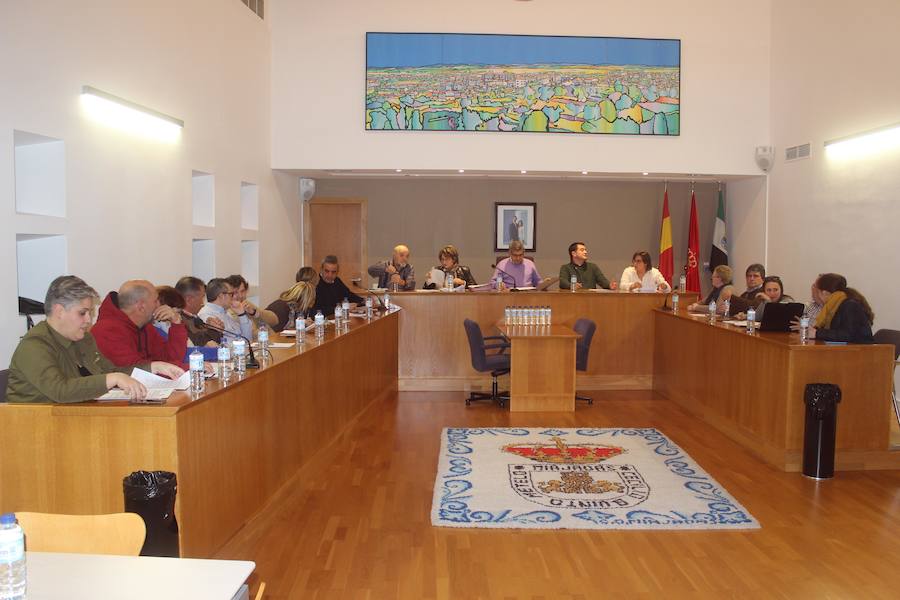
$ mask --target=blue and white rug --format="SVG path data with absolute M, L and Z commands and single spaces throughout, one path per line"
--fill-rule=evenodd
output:
M 504 428 L 445 428 L 443 434 L 432 507 L 432 523 L 436 526 L 539 529 L 759 529 L 759 523 L 705 471 L 657 429 L 580 428 L 576 429 Z

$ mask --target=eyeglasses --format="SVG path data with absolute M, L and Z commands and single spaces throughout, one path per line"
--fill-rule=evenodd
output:
M 236 295 L 234 291 L 224 291 L 226 292 L 221 292 L 222 295 L 227 295 L 232 296 Z

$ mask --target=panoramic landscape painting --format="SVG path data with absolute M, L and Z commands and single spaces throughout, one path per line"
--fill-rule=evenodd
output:
M 680 132 L 680 40 L 654 39 L 474 34 L 367 33 L 366 78 L 366 130 L 482 131 L 654 135 L 678 136 Z

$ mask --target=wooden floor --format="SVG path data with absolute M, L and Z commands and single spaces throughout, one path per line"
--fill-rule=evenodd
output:
M 251 588 L 266 581 L 266 599 L 303 598 L 454 598 L 579 599 L 608 598 L 897 598 L 900 590 L 900 471 L 843 472 L 832 480 L 820 482 L 772 469 L 676 406 L 647 392 L 596 392 L 593 407 L 579 403 L 574 413 L 514 413 L 484 403 L 465 408 L 460 392 L 404 392 L 370 408 L 342 441 L 323 452 L 323 457 L 297 480 L 288 485 L 264 513 L 241 530 L 215 557 L 257 561 Z M 659 428 L 686 451 L 758 519 L 763 528 L 753 531 L 607 532 L 452 529 L 431 527 L 430 510 L 441 428 L 448 426 L 618 426 Z

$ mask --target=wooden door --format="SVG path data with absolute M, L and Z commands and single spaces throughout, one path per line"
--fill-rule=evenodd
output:
M 313 198 L 306 206 L 307 210 L 304 221 L 304 253 L 306 264 L 318 270 L 324 257 L 328 255 L 336 255 L 339 260 L 341 278 L 348 286 L 353 279 L 362 278 L 367 266 L 366 243 L 366 200 L 355 198 Z

